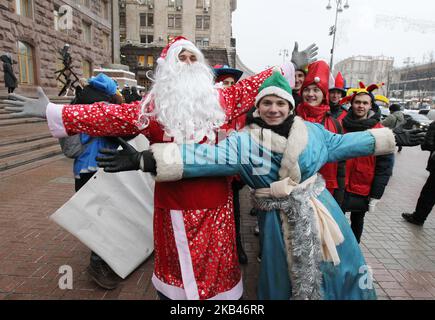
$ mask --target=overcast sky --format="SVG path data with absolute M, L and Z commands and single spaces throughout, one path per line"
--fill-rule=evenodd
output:
M 334 59 L 334 63 L 353 55 L 383 55 L 395 58 L 395 66 L 403 66 L 403 62 L 406 57 L 412 57 L 416 63 L 421 63 L 425 55 L 427 60 L 432 51 L 435 60 L 435 0 L 348 0 L 350 8 L 339 14 Z M 233 35 L 237 40 L 237 52 L 243 62 L 254 71 L 259 71 L 270 65 L 282 64 L 282 58 L 278 55 L 281 49 L 287 49 L 291 55 L 295 41 L 299 41 L 299 48 L 302 49 L 314 42 L 319 46 L 319 57 L 329 62 L 332 43 L 332 36 L 328 35 L 330 27 L 334 24 L 336 0 L 331 0 L 332 10 L 325 10 L 329 0 L 238 0 L 237 10 L 233 14 Z

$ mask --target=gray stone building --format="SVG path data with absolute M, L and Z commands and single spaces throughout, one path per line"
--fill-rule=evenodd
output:
M 395 69 L 392 73 L 390 89 L 391 96 L 401 102 L 407 102 L 407 104 L 417 106 L 418 104 L 425 103 L 433 105 L 435 102 L 435 61 L 429 61 L 431 62 L 419 65 L 408 66 L 401 68 Z
M 112 0 L 46 0 L 42 1 L 30 0 L 0 0 L 0 54 L 11 53 L 14 62 L 14 70 L 19 81 L 17 92 L 26 93 L 33 93 L 36 86 L 41 86 L 50 94 L 57 94 L 61 85 L 56 80 L 55 71 L 63 67 L 59 52 L 67 42 L 70 46 L 73 70 L 79 77 L 88 77 L 92 75 L 92 70 L 112 62 Z M 3 71 L 0 65 L 0 94 L 4 93 Z M 72 10 L 63 14 L 63 5 L 68 5 Z
M 392 69 L 393 71 L 394 58 L 382 56 L 353 56 L 335 64 L 334 69 L 334 76 L 340 71 L 345 79 L 347 87 L 359 87 L 358 83 L 361 81 L 368 85 L 372 83 L 379 83 L 384 82 L 385 84 L 382 88 L 376 91 L 377 94 L 387 95 L 389 85 Z
M 171 38 L 182 35 L 197 45 L 203 52 L 210 65 L 225 64 L 232 66 L 236 66 L 235 40 L 232 36 L 232 12 L 236 10 L 237 0 L 120 0 L 120 30 L 121 52 L 121 62 L 129 66 L 130 70 L 135 73 L 138 84 L 148 89 L 151 83 L 146 75 L 148 71 L 153 70 L 162 50 Z

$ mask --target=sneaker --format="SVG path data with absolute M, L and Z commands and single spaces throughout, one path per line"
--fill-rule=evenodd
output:
M 423 226 L 424 222 L 419 221 L 415 218 L 414 214 L 406 213 L 402 213 L 402 217 L 408 222 L 418 226 Z
M 116 288 L 123 279 L 117 275 L 103 260 L 98 262 L 91 262 L 87 268 L 87 272 L 96 283 L 101 287 L 108 290 L 112 290 Z

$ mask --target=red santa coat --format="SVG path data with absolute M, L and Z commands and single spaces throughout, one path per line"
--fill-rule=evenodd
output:
M 154 273 L 152 281 L 157 290 L 172 299 L 240 299 L 243 289 L 235 242 L 235 228 L 234 224 L 232 194 L 229 180 L 223 176 L 215 178 L 197 178 L 173 182 L 155 183 L 154 235 L 155 257 Z M 139 131 L 135 124 L 140 110 L 139 101 L 132 104 L 112 105 L 96 103 L 92 105 L 74 105 L 63 107 L 60 117 L 67 135 L 84 132 L 92 136 L 122 136 L 142 133 L 150 140 L 150 144 L 168 142 L 160 125 L 155 120 L 151 120 L 150 124 L 145 130 Z M 229 121 L 248 111 L 255 103 L 255 97 L 263 81 L 271 75 L 271 68 L 259 74 L 241 81 L 229 88 L 219 89 L 221 104 Z M 49 127 L 58 130 L 61 124 L 57 123 L 48 116 Z

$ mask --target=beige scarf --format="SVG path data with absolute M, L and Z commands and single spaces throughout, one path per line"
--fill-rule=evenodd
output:
M 339 227 L 326 207 L 315 197 L 311 196 L 308 200 L 315 213 L 315 218 L 320 240 L 322 245 L 321 248 L 323 259 L 325 261 L 332 261 L 335 265 L 339 265 L 340 261 L 336 248 L 339 245 L 344 241 L 344 238 Z M 272 183 L 269 188 L 255 189 L 255 196 L 259 198 L 282 198 L 286 197 L 299 188 L 305 188 L 313 184 L 317 178 L 317 174 L 299 184 L 298 184 L 288 177 L 282 180 Z

